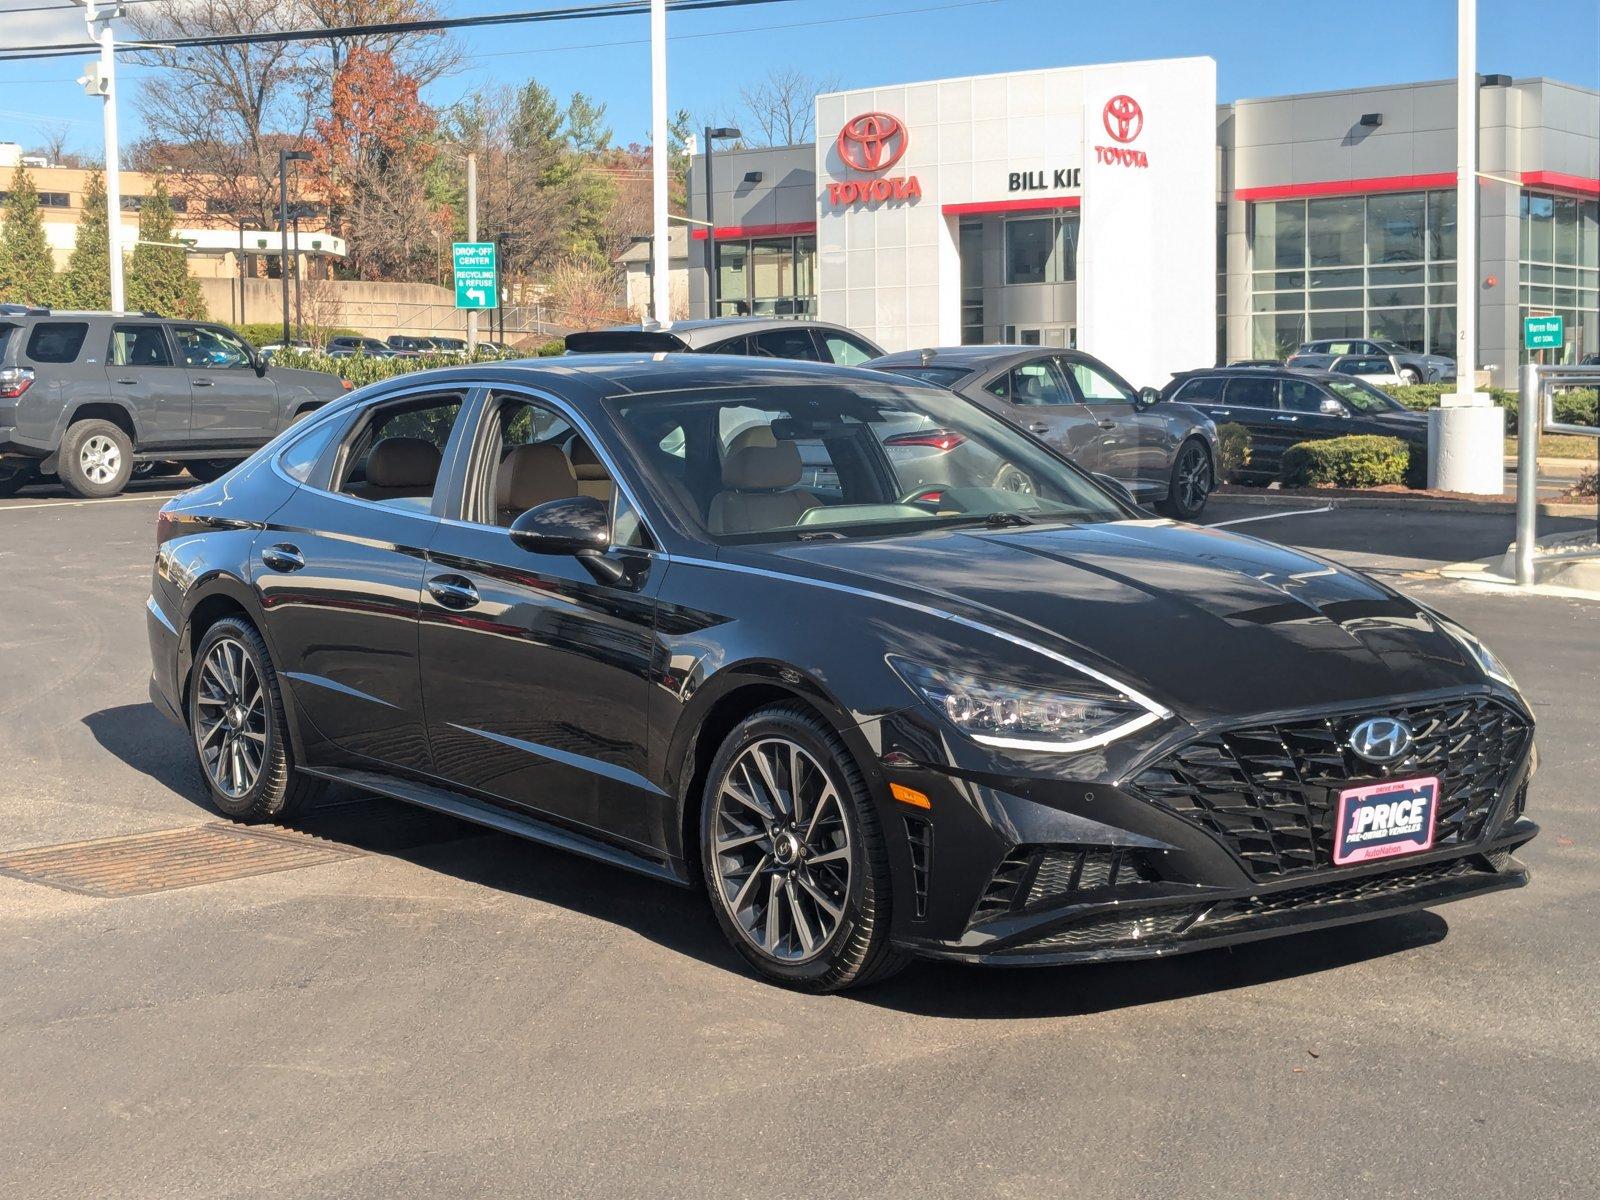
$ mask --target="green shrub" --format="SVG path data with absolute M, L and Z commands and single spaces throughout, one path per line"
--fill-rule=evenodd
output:
M 269 322 L 228 323 L 228 327 L 232 329 L 256 348 L 281 343 L 283 327 L 281 320 Z M 317 333 L 312 328 L 291 326 L 292 337 L 297 340 L 317 341 Z M 321 335 L 323 341 L 334 336 L 364 336 L 357 330 L 342 327 L 323 331 Z
M 1557 420 L 1566 423 L 1595 425 L 1597 412 L 1597 390 L 1590 388 L 1575 388 L 1557 394 L 1555 406 Z M 1425 410 L 1438 406 L 1441 396 L 1456 391 L 1452 383 L 1389 387 L 1385 391 L 1410 409 Z M 1489 388 L 1488 393 L 1495 404 L 1504 410 L 1507 434 L 1517 434 L 1518 393 L 1502 388 Z
M 1354 435 L 1330 439 L 1299 443 L 1288 448 L 1282 458 L 1281 479 L 1286 487 L 1331 486 L 1345 488 L 1362 488 L 1401 484 L 1406 480 L 1410 456 L 1407 444 L 1401 439 L 1370 435 Z
M 1246 426 L 1232 422 L 1219 425 L 1218 430 L 1222 480 L 1231 481 L 1250 464 L 1252 453 L 1252 434 Z
M 551 339 L 541 344 L 537 349 L 537 356 L 542 357 L 559 356 L 565 354 L 565 342 L 561 339 Z
M 464 359 L 458 355 L 438 354 L 391 358 L 368 357 L 363 355 L 335 359 L 319 351 L 287 350 L 278 353 L 272 360 L 275 365 L 326 372 L 347 380 L 356 387 L 428 369 L 461 366 Z M 498 361 L 502 356 L 480 346 L 477 361 Z

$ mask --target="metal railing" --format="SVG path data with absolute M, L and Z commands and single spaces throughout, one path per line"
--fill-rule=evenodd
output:
M 1538 505 L 1537 486 L 1539 437 L 1542 432 L 1568 434 L 1600 438 L 1600 425 L 1589 426 L 1556 421 L 1555 403 L 1558 392 L 1574 388 L 1600 388 L 1600 367 L 1582 366 L 1551 366 L 1529 363 L 1523 368 L 1518 409 L 1518 447 L 1515 564 L 1517 585 L 1526 586 L 1536 583 L 1535 552 Z M 1597 516 L 1597 532 L 1600 532 L 1600 516 Z

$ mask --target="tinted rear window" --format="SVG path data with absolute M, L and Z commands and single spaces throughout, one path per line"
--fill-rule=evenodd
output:
M 569 335 L 565 340 L 567 352 L 575 353 L 658 352 L 685 350 L 685 342 L 673 335 L 659 332 L 628 330 L 600 330 Z
M 88 327 L 86 322 L 41 322 L 34 326 L 28 340 L 26 354 L 32 361 L 42 363 L 72 363 L 76 360 L 86 338 Z
M 971 373 L 967 368 L 908 365 L 906 366 L 888 366 L 881 369 L 900 375 L 949 388 Z

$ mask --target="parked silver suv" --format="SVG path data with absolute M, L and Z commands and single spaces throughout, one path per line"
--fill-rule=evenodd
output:
M 141 463 L 182 462 L 200 480 L 214 479 L 299 417 L 348 391 L 348 383 L 331 374 L 273 366 L 233 331 L 211 323 L 165 319 L 155 315 L 59 311 L 0 304 L 0 495 L 10 495 L 38 477 L 54 475 L 75 495 L 92 498 L 120 493 Z

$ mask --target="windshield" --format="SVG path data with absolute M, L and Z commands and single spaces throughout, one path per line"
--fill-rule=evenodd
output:
M 1357 379 L 1330 379 L 1325 381 L 1325 386 L 1355 411 L 1366 413 L 1405 411 L 1405 406 L 1375 387 Z
M 732 387 L 619 397 L 612 401 L 619 424 L 656 477 L 662 491 L 717 542 L 826 539 L 890 535 L 943 527 L 1122 520 L 1131 515 L 1089 478 L 981 408 L 939 388 L 892 382 L 818 380 L 814 383 Z

